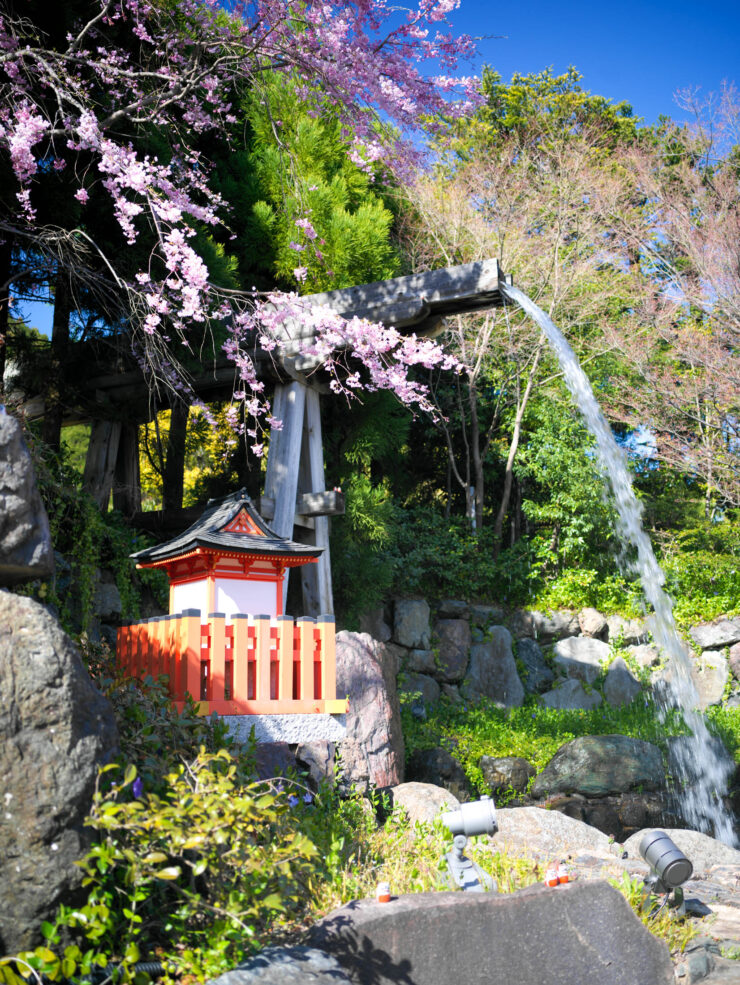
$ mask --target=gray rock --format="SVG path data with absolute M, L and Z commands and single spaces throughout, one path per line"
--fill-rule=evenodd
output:
M 360 632 L 369 634 L 372 638 L 384 643 L 390 641 L 392 635 L 392 631 L 385 619 L 384 609 L 381 607 L 363 613 L 360 617 Z
M 266 948 L 253 957 L 227 972 L 210 981 L 209 985 L 286 985 L 291 982 L 296 982 L 300 985 L 349 985 L 350 980 L 336 958 L 318 949 L 304 946 Z
M 505 619 L 505 610 L 499 606 L 481 605 L 477 604 L 470 606 L 470 619 L 471 625 L 484 628 L 494 625 L 500 625 L 504 623 Z
M 437 669 L 435 655 L 432 650 L 413 649 L 406 652 L 405 659 L 401 665 L 408 671 L 426 674 L 433 676 Z
M 468 665 L 468 659 L 471 642 L 471 633 L 469 624 L 467 620 L 457 619 L 439 619 L 434 626 L 434 633 L 437 640 L 436 656 L 437 674 L 438 679 L 447 683 L 458 683 L 463 679 Z
M 718 649 L 740 642 L 740 617 L 730 618 L 721 618 L 710 623 L 701 624 L 690 629 L 689 634 L 698 649 L 704 650 L 709 649 Z
M 602 641 L 586 637 L 570 637 L 554 643 L 553 653 L 555 661 L 565 675 L 570 678 L 575 678 L 587 684 L 592 684 L 602 672 L 603 666 L 610 656 L 610 647 Z
M 258 741 L 255 748 L 255 761 L 257 776 L 263 780 L 287 776 L 297 770 L 296 756 L 290 743 L 279 741 Z
M 335 756 L 336 748 L 335 744 L 328 741 L 317 740 L 298 744 L 295 751 L 295 756 L 298 766 L 307 770 L 311 779 L 317 787 L 323 783 L 331 783 L 334 779 Z
M 387 652 L 385 645 L 367 635 L 340 631 L 336 638 L 337 694 L 349 696 L 349 710 L 346 716 L 346 737 L 340 744 L 344 780 L 350 784 L 383 786 L 391 786 L 399 782 L 403 775 L 404 748 L 396 686 L 397 660 Z
M 535 780 L 532 789 L 532 795 L 539 798 L 558 793 L 577 793 L 587 796 L 602 796 L 627 792 L 639 787 L 648 790 L 657 790 L 666 783 L 660 750 L 650 743 L 620 735 L 614 734 L 578 737 L 562 746 Z
M 662 828 L 665 832 L 692 863 L 694 868 L 694 875 L 708 875 L 713 866 L 719 865 L 740 866 L 740 851 L 717 840 L 703 833 L 686 829 Z M 625 841 L 624 848 L 633 857 L 639 857 L 639 846 L 642 839 L 651 829 L 645 829 L 637 832 Z
M 445 599 L 439 602 L 437 610 L 437 617 L 441 619 L 469 619 L 470 613 L 470 608 L 467 602 L 461 600 Z
M 505 707 L 521 706 L 524 699 L 524 688 L 518 674 L 512 651 L 512 638 L 508 630 L 503 627 L 493 627 L 490 631 L 490 642 L 476 643 L 470 649 L 470 666 L 461 687 L 461 694 L 469 700 L 478 700 L 483 697 L 487 698 Z
M 118 587 L 112 577 L 104 574 L 96 586 L 95 603 L 95 612 L 97 617 L 102 620 L 120 619 L 123 609 L 121 597 Z
M 619 891 L 604 881 L 582 881 L 561 886 L 554 890 L 538 885 L 510 894 L 436 892 L 399 896 L 384 904 L 369 900 L 355 901 L 328 914 L 310 930 L 310 943 L 335 955 L 355 985 L 449 985 L 456 982 L 479 983 L 500 980 L 508 985 L 644 985 L 675 985 L 668 947 L 648 932 Z
M 729 658 L 728 662 L 730 671 L 736 681 L 740 681 L 740 643 L 732 645 L 729 651 Z
M 578 620 L 581 632 L 585 636 L 599 639 L 605 641 L 608 636 L 609 630 L 606 618 L 596 609 L 592 607 L 586 607 L 578 612 Z
M 524 665 L 524 670 L 521 674 L 522 683 L 527 693 L 540 693 L 548 688 L 554 680 L 554 673 L 547 664 L 538 643 L 529 638 L 522 638 L 517 643 L 517 659 Z
M 661 652 L 656 646 L 648 644 L 641 644 L 637 645 L 631 645 L 627 647 L 627 651 L 641 667 L 646 668 L 655 667 L 660 663 L 661 657 Z
M 571 854 L 592 853 L 608 857 L 610 853 L 610 839 L 599 830 L 578 820 L 556 811 L 533 806 L 497 809 L 497 821 L 500 828 L 494 840 L 502 849 L 515 854 L 527 854 L 536 849 L 538 855 L 553 858 L 563 858 Z
M 535 768 L 523 757 L 508 756 L 504 757 L 492 757 L 483 755 L 480 759 L 478 765 L 485 780 L 493 792 L 511 789 L 516 793 L 521 793 L 525 791 L 530 780 L 535 774 Z
M 579 680 L 567 680 L 542 695 L 543 704 L 548 708 L 569 710 L 578 709 L 590 709 L 599 706 L 602 702 L 602 697 L 598 692 L 594 691 L 587 693 Z
M 398 685 L 399 691 L 413 695 L 426 709 L 438 703 L 440 696 L 440 686 L 437 681 L 428 675 L 414 673 L 402 675 Z
M 440 747 L 431 749 L 414 751 L 407 764 L 407 774 L 408 780 L 429 784 L 446 789 L 460 802 L 469 801 L 473 794 L 473 789 L 461 765 L 447 749 Z
M 617 657 L 612 663 L 608 671 L 604 684 L 604 696 L 608 704 L 614 707 L 630 704 L 641 692 L 641 686 L 639 682 L 633 675 L 623 658 Z
M 48 519 L 37 488 L 32 462 L 18 422 L 7 414 L 0 404 L 0 586 L 7 586 L 31 579 L 48 577 L 54 572 L 54 559 Z
M 431 823 L 441 811 L 453 810 L 461 805 L 456 797 L 447 790 L 434 784 L 411 781 L 394 786 L 390 792 L 392 797 L 393 807 L 406 814 L 412 827 L 415 823 Z
M 716 650 L 705 650 L 700 657 L 692 662 L 691 676 L 699 698 L 699 708 L 703 710 L 721 702 L 729 679 L 729 671 L 727 659 L 722 651 Z
M 84 853 L 90 837 L 83 824 L 90 807 L 99 767 L 110 761 L 117 751 L 118 737 L 112 707 L 93 685 L 74 645 L 55 620 L 35 601 L 0 590 L 0 771 L 3 801 L 0 816 L 0 953 L 9 954 L 41 943 L 40 923 L 53 917 L 59 903 L 73 901 L 83 875 L 75 863 Z
M 508 625 L 510 630 L 515 638 L 526 637 L 533 637 L 545 643 L 564 638 L 577 635 L 580 631 L 577 614 L 566 611 L 560 611 L 545 613 L 535 610 L 517 610 L 512 616 Z
M 648 633 L 643 621 L 636 619 L 626 619 L 618 615 L 607 616 L 608 637 L 609 643 L 621 642 L 622 645 L 639 645 L 647 642 Z
M 409 648 L 417 648 L 428 649 L 430 642 L 430 609 L 425 599 L 405 599 L 396 601 L 394 607 L 393 641 Z
M 443 683 L 441 687 L 442 693 L 452 704 L 457 705 L 463 704 L 464 700 L 461 695 L 458 686 L 449 684 Z

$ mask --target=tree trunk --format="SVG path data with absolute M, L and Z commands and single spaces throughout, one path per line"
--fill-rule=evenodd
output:
M 45 406 L 41 438 L 50 449 L 59 452 L 61 443 L 61 430 L 65 407 L 66 387 L 66 368 L 69 345 L 69 327 L 72 304 L 71 287 L 68 272 L 60 270 L 56 278 L 54 310 L 50 351 L 50 360 L 44 396 Z
M 189 410 L 189 406 L 185 403 L 178 400 L 172 406 L 165 464 L 163 474 L 163 511 L 182 509 L 184 486 L 185 448 Z

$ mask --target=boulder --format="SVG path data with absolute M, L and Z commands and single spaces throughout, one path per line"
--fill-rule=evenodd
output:
M 412 649 L 404 652 L 404 658 L 401 665 L 403 669 L 416 673 L 431 675 L 433 676 L 437 670 L 434 651 L 430 650 L 416 649 Z
M 523 793 L 527 788 L 529 782 L 536 772 L 533 766 L 523 757 L 508 756 L 502 757 L 493 757 L 484 755 L 480 759 L 478 765 L 485 780 L 493 792 L 512 790 L 516 793 Z
M 626 619 L 618 615 L 607 616 L 608 638 L 609 643 L 619 642 L 623 645 L 638 645 L 647 642 L 648 633 L 643 622 L 637 619 Z
M 603 880 L 569 883 L 554 890 L 539 884 L 511 894 L 463 892 L 430 892 L 394 897 L 386 904 L 367 899 L 354 901 L 328 914 L 310 930 L 309 944 L 335 955 L 355 985 L 443 985 L 500 981 L 510 985 L 554 985 L 596 983 L 603 985 L 675 985 L 669 949 L 646 929 L 620 892 Z
M 409 781 L 415 781 L 442 787 L 450 792 L 460 802 L 469 801 L 473 796 L 474 791 L 461 765 L 446 748 L 439 747 L 415 751 L 408 761 L 406 772 Z
M 595 638 L 605 641 L 608 636 L 609 630 L 606 618 L 596 609 L 592 607 L 584 607 L 578 614 L 578 621 L 581 632 L 584 636 Z
M 470 606 L 470 621 L 472 626 L 484 628 L 494 625 L 500 625 L 504 623 L 505 617 L 505 610 L 498 606 L 476 604 Z
M 461 694 L 470 701 L 486 698 L 506 707 L 518 707 L 524 702 L 524 688 L 518 674 L 512 651 L 512 639 L 508 630 L 503 627 L 493 627 L 490 631 L 490 641 L 483 643 L 475 643 L 470 649 L 470 666 L 461 687 Z
M 369 634 L 372 638 L 384 643 L 390 641 L 392 634 L 391 628 L 386 621 L 384 609 L 382 607 L 375 609 L 366 611 L 359 618 L 360 632 Z
M 577 614 L 565 611 L 557 611 L 549 613 L 543 613 L 536 610 L 517 610 L 512 616 L 508 624 L 510 631 L 515 638 L 532 637 L 546 643 L 576 635 L 580 632 Z
M 335 757 L 336 747 L 334 743 L 324 740 L 316 740 L 298 744 L 294 753 L 298 768 L 307 771 L 313 783 L 317 788 L 323 783 L 330 783 L 334 780 Z
M 414 781 L 410 781 L 395 786 L 390 790 L 393 806 L 406 814 L 412 827 L 415 823 L 431 823 L 441 811 L 455 810 L 461 804 L 454 795 L 442 787 L 433 784 Z
M 99 572 L 99 578 L 96 584 L 94 610 L 97 618 L 103 621 L 120 621 L 123 610 L 121 595 L 112 572 Z
M 716 650 L 740 642 L 740 617 L 730 618 L 721 618 L 709 623 L 697 625 L 689 630 L 689 635 L 699 650 Z
M 740 643 L 738 643 L 729 648 L 729 658 L 728 663 L 730 671 L 736 681 L 740 681 Z
M 0 814 L 0 954 L 9 954 L 41 943 L 40 922 L 52 919 L 59 903 L 73 901 L 83 875 L 75 863 L 84 853 L 91 837 L 83 822 L 89 810 L 99 767 L 110 761 L 117 752 L 118 738 L 112 707 L 92 683 L 73 643 L 45 608 L 30 599 L 0 590 L 0 775 L 2 779 L 3 810 Z
M 262 741 L 256 743 L 255 750 L 255 764 L 258 777 L 264 780 L 288 776 L 288 774 L 295 773 L 298 768 L 295 753 L 288 742 L 274 741 L 276 742 Z
M 404 599 L 395 601 L 394 610 L 393 641 L 405 647 L 428 649 L 430 641 L 430 609 L 425 599 Z
M 453 705 L 460 705 L 464 703 L 464 700 L 461 695 L 457 685 L 443 683 L 441 687 L 442 693 Z
M 437 617 L 441 619 L 469 619 L 470 613 L 470 608 L 467 602 L 461 600 L 445 599 L 439 602 L 437 609 Z
M 398 687 L 399 691 L 412 695 L 416 702 L 426 709 L 438 703 L 440 696 L 440 685 L 430 676 L 418 673 L 403 674 L 399 680 Z
M 599 706 L 602 702 L 602 696 L 596 691 L 587 692 L 579 680 L 567 680 L 542 695 L 542 702 L 547 707 L 555 709 L 590 709 Z
M 637 645 L 631 645 L 627 647 L 627 651 L 640 667 L 645 668 L 649 668 L 657 666 L 660 662 L 661 658 L 661 653 L 657 646 L 646 644 L 639 644 Z
M 639 787 L 648 790 L 657 790 L 665 785 L 665 777 L 660 749 L 649 743 L 617 734 L 578 737 L 562 746 L 535 780 L 532 789 L 532 796 L 538 798 L 557 793 L 579 793 L 585 796 L 602 796 L 627 792 Z
M 253 957 L 214 979 L 210 980 L 209 985 L 286 985 L 290 982 L 303 983 L 307 985 L 350 985 L 350 980 L 336 958 L 318 949 L 303 946 L 265 948 Z
M 449 683 L 458 683 L 464 678 L 468 663 L 468 657 L 471 644 L 471 633 L 468 621 L 461 619 L 438 619 L 434 626 L 434 633 L 438 641 L 436 654 L 437 676 L 440 680 Z
M 578 679 L 587 684 L 593 683 L 602 672 L 603 665 L 610 658 L 610 649 L 607 643 L 587 637 L 569 637 L 556 642 L 553 649 L 554 660 L 566 677 Z
M 48 577 L 54 572 L 54 557 L 48 519 L 37 488 L 32 462 L 18 422 L 7 414 L 0 404 L 0 586 L 8 586 L 31 579 Z
M 513 854 L 526 855 L 536 850 L 539 857 L 552 858 L 561 858 L 586 852 L 606 856 L 610 854 L 610 837 L 593 827 L 557 811 L 534 806 L 497 809 L 497 819 L 499 830 L 495 837 L 496 845 Z
M 346 715 L 346 736 L 340 744 L 344 781 L 364 787 L 371 785 L 383 787 L 396 785 L 403 777 L 404 749 L 399 707 L 396 690 L 397 658 L 386 650 L 386 646 L 367 635 L 341 631 L 336 638 L 337 694 L 349 696 L 349 710 Z
M 526 693 L 540 693 L 549 688 L 554 680 L 554 673 L 547 664 L 538 643 L 531 638 L 523 638 L 517 641 L 517 660 L 524 666 L 520 676 Z
M 694 875 L 707 876 L 713 866 L 722 865 L 740 867 L 740 850 L 722 843 L 703 833 L 686 829 L 663 828 L 665 832 L 684 855 L 693 863 Z M 632 857 L 639 857 L 639 846 L 642 839 L 651 829 L 638 831 L 625 841 L 624 848 Z
M 722 700 L 729 677 L 728 661 L 723 652 L 719 650 L 705 650 L 700 657 L 692 662 L 691 676 L 699 698 L 699 709 L 704 710 L 712 705 L 719 704 Z
M 604 696 L 608 704 L 614 707 L 630 704 L 641 692 L 641 686 L 628 667 L 623 658 L 619 657 L 614 660 L 609 668 L 604 684 Z

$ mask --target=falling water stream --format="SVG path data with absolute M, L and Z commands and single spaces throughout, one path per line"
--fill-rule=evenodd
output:
M 656 559 L 649 539 L 642 526 L 642 509 L 634 493 L 624 453 L 618 446 L 597 402 L 590 384 L 573 350 L 549 316 L 518 288 L 503 284 L 501 289 L 505 296 L 518 304 L 541 327 L 560 363 L 567 385 L 596 441 L 599 468 L 612 495 L 618 515 L 617 532 L 625 547 L 631 547 L 635 558 L 628 562 L 639 576 L 645 597 L 654 614 L 650 626 L 654 641 L 667 657 L 667 667 L 664 673 L 665 686 L 659 690 L 659 704 L 664 715 L 671 708 L 678 708 L 692 734 L 671 744 L 671 767 L 677 775 L 681 813 L 692 828 L 708 833 L 729 846 L 737 843 L 731 818 L 721 802 L 733 767 L 732 761 L 719 742 L 710 735 L 704 717 L 698 709 L 698 696 L 691 677 L 691 661 L 685 645 L 678 634 L 672 611 L 672 603 L 663 588 L 665 577 Z

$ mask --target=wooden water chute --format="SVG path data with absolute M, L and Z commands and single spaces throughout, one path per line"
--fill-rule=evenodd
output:
M 281 538 L 261 518 L 244 489 L 232 495 L 209 502 L 202 516 L 187 531 L 167 542 L 132 554 L 139 568 L 161 568 L 170 580 L 170 615 L 119 628 L 117 658 L 122 669 L 139 679 L 167 673 L 172 700 L 181 708 L 188 692 L 199 704 L 201 713 L 217 712 L 223 716 L 313 714 L 341 714 L 347 710 L 346 700 L 336 700 L 335 627 L 332 614 L 294 619 L 284 614 L 284 580 L 288 569 L 316 563 L 322 549 Z

